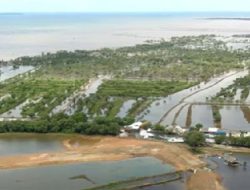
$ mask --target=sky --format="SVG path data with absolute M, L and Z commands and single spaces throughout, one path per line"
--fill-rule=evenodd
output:
M 0 12 L 4 13 L 5 12 L 190 12 L 194 11 L 205 12 L 210 11 L 232 11 L 237 12 L 244 11 L 250 12 L 250 0 L 0 0 Z

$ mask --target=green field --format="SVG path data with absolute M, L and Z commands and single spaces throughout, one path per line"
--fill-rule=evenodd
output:
M 9 94 L 11 96 L 1 101 L 0 108 L 0 113 L 6 112 L 14 108 L 27 100 L 33 100 L 33 101 L 37 100 L 37 103 L 30 103 L 24 107 L 23 112 L 22 111 L 23 116 L 29 116 L 34 117 L 35 115 L 40 116 L 46 116 L 50 113 L 52 109 L 58 105 L 65 99 L 69 96 L 82 85 L 84 84 L 84 81 L 68 80 L 46 79 L 44 80 L 33 77 L 26 77 L 28 78 L 17 80 L 11 80 L 11 82 L 7 83 L 0 84 L 1 91 L 1 95 Z
M 89 109 L 89 113 L 93 115 L 94 114 L 101 115 L 103 109 L 107 110 L 106 116 L 112 118 L 116 116 L 124 102 L 133 99 L 137 101 L 129 111 L 129 116 L 135 116 L 146 109 L 150 104 L 154 100 L 159 97 L 165 97 L 169 95 L 192 86 L 196 83 L 181 82 L 159 81 L 143 81 L 121 80 L 108 80 L 103 83 L 99 88 L 96 94 L 88 98 L 82 102 L 77 103 L 82 106 L 82 105 L 86 105 Z

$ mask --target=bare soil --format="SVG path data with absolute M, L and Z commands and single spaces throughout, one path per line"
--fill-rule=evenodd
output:
M 206 171 L 198 171 L 197 173 L 192 175 L 187 182 L 187 190 L 224 190 L 224 188 L 222 185 L 221 181 L 221 177 L 215 173 Z
M 199 158 L 191 153 L 185 145 L 175 144 L 168 144 L 163 142 L 155 141 L 141 140 L 130 138 L 106 137 L 97 137 L 77 136 L 79 137 L 69 138 L 63 141 L 65 147 L 65 151 L 58 152 L 54 153 L 46 153 L 23 155 L 12 156 L 4 157 L 0 157 L 0 168 L 3 169 L 38 166 L 41 165 L 61 164 L 66 163 L 85 162 L 104 161 L 109 161 L 122 160 L 135 157 L 150 156 L 155 157 L 161 160 L 166 163 L 171 164 L 176 167 L 177 170 L 185 170 L 193 168 L 198 168 L 206 164 L 199 159 Z

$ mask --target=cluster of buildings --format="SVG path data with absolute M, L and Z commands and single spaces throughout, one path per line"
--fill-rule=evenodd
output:
M 163 134 L 159 132 L 154 131 L 150 128 L 145 129 L 143 126 L 146 124 L 142 122 L 137 122 L 130 125 L 126 126 L 121 130 L 120 137 L 126 137 L 133 136 L 138 138 L 147 139 L 156 139 L 165 140 L 169 142 L 178 143 L 182 143 L 184 142 L 184 138 L 178 135 L 168 136 Z M 180 127 L 179 130 L 181 130 Z M 184 130 L 183 133 L 184 135 Z
M 184 128 L 178 125 L 167 126 L 167 130 L 173 135 L 166 135 L 159 132 L 155 131 L 150 128 L 145 128 L 145 123 L 141 122 L 136 122 L 132 124 L 127 126 L 126 126 L 121 130 L 120 137 L 126 137 L 133 136 L 137 138 L 148 139 L 156 139 L 165 140 L 169 142 L 178 143 L 183 143 L 184 141 L 184 135 L 191 129 L 189 128 Z M 215 143 L 215 139 L 217 136 L 236 137 L 250 137 L 250 132 L 224 130 L 216 128 L 203 128 L 199 130 L 204 134 L 206 142 L 209 143 Z
M 134 136 L 139 137 L 145 139 L 152 138 L 156 136 L 154 135 L 156 134 L 152 133 L 152 129 L 148 128 L 149 129 L 143 129 L 143 124 L 145 123 L 141 122 L 137 122 L 130 125 L 126 126 L 123 126 L 125 127 L 121 130 L 120 137 L 122 137 Z

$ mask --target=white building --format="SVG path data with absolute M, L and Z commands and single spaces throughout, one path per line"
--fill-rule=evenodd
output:
M 134 123 L 128 126 L 125 126 L 125 129 L 132 130 L 139 130 L 143 123 L 141 122 L 137 122 L 135 123 Z
M 215 143 L 215 139 L 210 138 L 206 138 L 205 141 L 206 143 L 210 143 L 214 144 Z
M 173 143 L 184 143 L 184 139 L 181 137 L 172 137 L 168 139 L 168 142 Z
M 220 130 L 217 128 L 208 128 L 208 132 L 211 133 L 216 133 Z
M 127 132 L 126 131 L 122 129 L 120 132 L 121 132 L 119 136 L 122 137 L 128 137 L 129 136 Z
M 182 128 L 182 127 L 178 125 L 174 127 L 173 132 L 178 134 L 181 135 L 182 135 L 188 131 L 188 129 Z
M 150 130 L 147 130 L 141 129 L 139 134 L 141 138 L 142 137 L 145 139 L 147 139 L 154 136 L 154 134 L 150 133 Z

